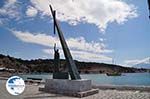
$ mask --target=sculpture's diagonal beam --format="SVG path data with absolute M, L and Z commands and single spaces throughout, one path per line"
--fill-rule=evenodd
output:
M 54 22 L 54 29 L 56 27 L 59 38 L 63 49 L 64 55 L 66 59 L 68 66 L 70 75 L 72 80 L 81 79 L 81 78 L 78 71 L 74 61 L 72 57 L 69 49 L 65 40 L 64 35 L 63 37 L 63 32 L 61 30 L 57 20 L 55 16 L 55 10 L 54 12 L 51 5 L 49 5 L 52 15 Z

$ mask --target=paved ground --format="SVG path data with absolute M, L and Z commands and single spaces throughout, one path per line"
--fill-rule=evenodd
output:
M 5 87 L 5 80 L 0 80 L 0 99 L 79 99 L 77 98 L 64 96 L 55 94 L 45 93 L 38 91 L 39 85 L 26 85 L 26 89 L 25 89 L 24 93 L 18 96 L 13 96 L 8 93 Z M 97 94 L 83 98 L 81 99 L 150 99 L 150 93 L 146 92 L 134 91 L 126 91 L 110 90 L 99 90 L 99 94 Z

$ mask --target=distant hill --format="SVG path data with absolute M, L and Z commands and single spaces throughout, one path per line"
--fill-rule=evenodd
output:
M 26 72 L 26 73 L 30 72 L 30 73 L 34 72 L 38 72 L 42 73 L 40 72 L 52 73 L 53 71 L 54 64 L 53 63 L 53 59 L 44 59 L 28 60 L 23 60 L 19 58 L 15 58 L 13 57 L 7 56 L 0 54 L 0 68 L 4 68 L 13 69 L 16 71 L 14 72 Z M 146 69 L 140 69 L 129 67 L 125 67 L 118 65 L 102 63 L 88 62 L 80 62 L 75 60 L 75 62 L 80 73 L 109 73 L 107 72 L 111 73 L 115 72 L 126 73 L 143 72 L 149 71 Z M 61 60 L 61 66 L 60 70 L 62 71 L 66 71 L 67 69 L 67 65 L 65 61 L 66 60 Z
M 149 57 L 145 59 L 140 61 L 134 65 L 133 66 L 133 67 L 138 68 L 143 68 L 150 69 L 150 57 Z

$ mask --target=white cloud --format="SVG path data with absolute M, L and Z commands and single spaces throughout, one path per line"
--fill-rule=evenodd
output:
M 130 66 L 132 66 L 138 63 L 140 60 L 136 60 L 138 59 L 134 60 L 128 60 L 124 61 L 125 65 Z
M 150 61 L 150 57 L 146 57 L 148 58 L 140 59 L 136 59 L 128 60 L 124 61 L 125 64 L 131 66 L 133 66 L 140 63 L 149 63 Z
M 101 54 L 100 53 L 98 54 L 89 52 L 83 51 L 70 50 L 73 57 L 73 59 L 81 61 L 92 62 L 107 62 L 108 63 L 109 61 L 109 64 L 112 60 L 112 58 Z M 53 49 L 43 49 L 43 52 L 49 54 L 52 59 L 53 57 L 54 52 Z M 59 49 L 60 54 L 60 58 L 64 58 L 63 52 L 62 49 Z
M 122 24 L 126 21 L 131 18 L 137 17 L 136 8 L 135 6 L 131 4 L 127 4 L 125 1 L 121 0 L 72 0 L 45 0 L 43 3 L 43 0 L 31 0 L 31 3 L 44 15 L 50 15 L 49 4 L 52 4 L 57 11 L 57 17 L 60 21 L 64 21 L 74 25 L 78 24 L 80 22 L 84 22 L 92 24 L 95 24 L 98 28 L 102 30 L 102 31 L 105 30 L 108 24 L 109 23 L 113 22 L 117 22 L 118 24 Z
M 18 10 L 18 4 L 17 6 L 18 1 L 16 0 L 7 0 L 3 3 L 5 4 L 0 8 L 0 21 L 1 25 L 10 19 L 13 19 L 18 20 L 20 18 L 20 14 Z
M 2 22 L 4 21 L 0 20 L 0 26 L 4 23 Z
M 106 53 L 111 53 L 112 51 L 113 50 L 106 49 L 103 43 L 101 44 L 100 42 L 96 42 L 92 41 L 93 42 L 88 42 L 82 37 L 78 37 L 80 38 L 70 38 L 66 39 L 66 41 L 69 47 L 70 48 L 74 58 L 77 59 L 84 61 L 93 61 L 97 62 L 104 61 L 110 61 L 111 59 L 111 58 L 101 54 Z M 60 46 L 59 39 L 57 37 L 49 36 L 45 34 L 39 33 L 34 33 L 26 32 L 11 30 L 14 35 L 19 39 L 24 42 L 28 43 L 32 43 L 42 45 L 50 48 L 50 50 L 48 49 L 44 49 L 43 52 L 51 54 L 53 53 L 53 52 L 52 48 L 53 50 L 54 43 L 59 44 L 56 46 L 60 49 L 61 53 L 63 53 L 61 49 L 61 44 Z M 61 57 L 63 57 L 62 55 Z
M 38 12 L 37 9 L 31 6 L 30 5 L 27 9 L 26 14 L 28 17 L 32 17 L 36 16 Z
M 99 41 L 102 42 L 106 41 L 106 39 L 104 38 L 99 38 Z
M 18 18 L 19 12 L 17 12 L 17 4 L 16 6 L 17 0 L 6 0 L 4 6 L 0 8 L 0 14 L 4 16 L 6 16 L 6 15 L 10 18 Z
M 57 45 L 60 49 L 61 47 L 61 46 L 59 42 L 59 39 L 56 37 L 55 37 L 48 35 L 40 33 L 35 33 L 33 34 L 29 32 L 15 31 L 12 30 L 13 34 L 19 39 L 24 42 L 38 44 L 50 47 L 53 47 L 54 43 L 59 44 Z M 79 37 L 77 38 L 67 38 L 66 41 L 71 49 L 77 50 L 80 51 L 94 52 L 97 53 L 111 53 L 112 51 L 113 50 L 105 49 L 105 44 L 103 43 L 91 41 L 92 42 L 87 42 L 84 37 Z
M 5 7 L 9 7 L 13 5 L 18 1 L 16 0 L 6 0 L 5 5 L 6 3 Z
M 12 30 L 13 34 L 19 39 L 24 42 L 36 44 L 47 46 L 50 47 L 48 46 L 53 46 L 54 42 L 54 41 L 58 41 L 58 39 L 54 37 L 46 35 L 46 34 L 39 33 L 35 34 L 33 34 L 29 32 L 15 31 Z

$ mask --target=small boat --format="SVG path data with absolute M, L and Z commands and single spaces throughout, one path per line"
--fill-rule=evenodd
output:
M 123 74 L 119 73 L 106 73 L 107 76 L 121 76 Z
M 26 79 L 37 80 L 42 80 L 42 78 L 37 78 L 29 77 Z

